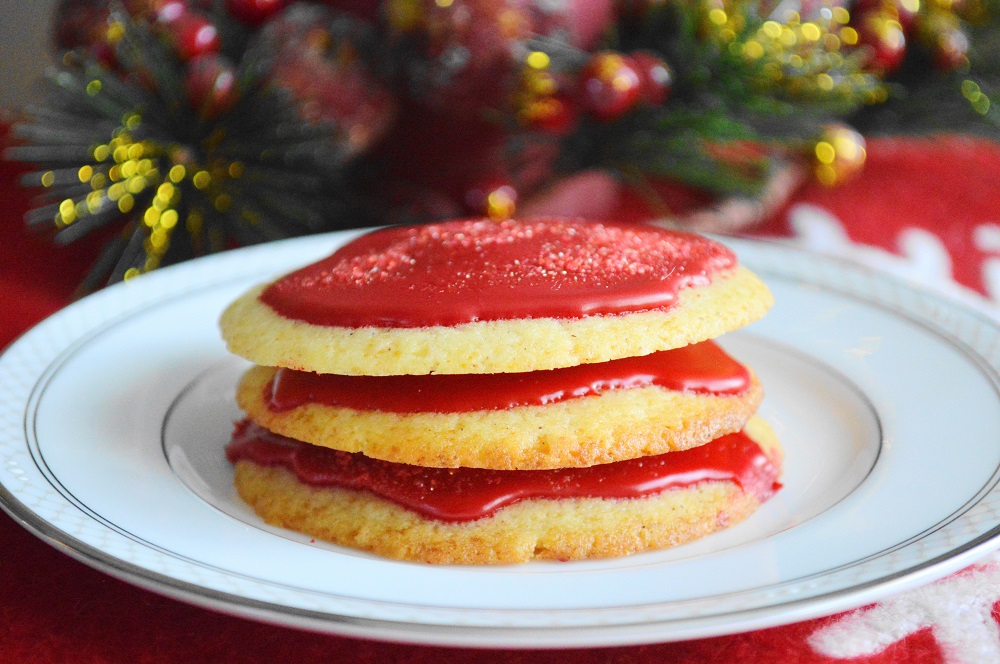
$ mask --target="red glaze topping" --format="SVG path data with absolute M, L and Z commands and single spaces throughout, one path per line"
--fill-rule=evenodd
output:
M 716 395 L 734 395 L 743 393 L 750 384 L 750 373 L 712 341 L 706 341 L 677 349 L 605 362 L 544 371 L 502 374 L 369 376 L 346 376 L 279 369 L 265 390 L 264 399 L 270 409 L 277 412 L 286 411 L 307 403 L 317 403 L 360 410 L 402 413 L 433 412 L 443 413 L 501 409 L 530 405 L 544 405 L 572 398 L 597 395 L 608 390 L 655 386 L 673 390 Z
M 280 466 L 293 471 L 301 482 L 316 487 L 338 487 L 371 492 L 430 519 L 449 521 L 470 521 L 488 516 L 505 506 L 530 498 L 639 498 L 712 480 L 732 481 L 763 502 L 781 487 L 777 482 L 779 469 L 750 437 L 742 432 L 725 436 L 703 446 L 684 451 L 583 468 L 569 469 L 509 471 L 467 468 L 447 469 L 422 467 L 388 462 L 311 445 L 274 434 L 247 420 L 238 423 L 226 452 L 230 461 L 249 460 L 263 466 Z
M 363 235 L 330 256 L 276 281 L 262 292 L 260 300 L 282 316 L 318 325 L 350 327 L 380 326 L 405 328 L 536 317 L 573 318 L 591 315 L 616 314 L 671 307 L 680 289 L 709 283 L 714 273 L 736 266 L 736 258 L 729 249 L 706 238 L 643 225 L 544 219 L 527 221 L 460 220 L 430 225 L 390 228 Z

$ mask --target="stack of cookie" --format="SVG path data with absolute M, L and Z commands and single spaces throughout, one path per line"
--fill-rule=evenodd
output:
M 336 543 L 394 558 L 435 563 L 499 564 L 546 558 L 563 560 L 624 555 L 690 541 L 745 518 L 777 489 L 782 450 L 767 425 L 754 416 L 763 392 L 754 372 L 728 356 L 711 339 L 760 318 L 772 304 L 768 289 L 725 247 L 706 238 L 647 226 L 544 219 L 520 221 L 461 220 L 417 227 L 395 227 L 362 235 L 329 257 L 245 294 L 225 310 L 220 324 L 230 350 L 255 363 L 238 386 L 237 399 L 248 418 L 238 424 L 226 454 L 235 463 L 237 492 L 266 522 Z

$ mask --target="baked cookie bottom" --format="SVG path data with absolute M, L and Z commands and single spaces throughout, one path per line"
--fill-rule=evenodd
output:
M 287 367 L 298 370 L 349 375 L 393 375 L 447 373 L 499 373 L 537 371 L 644 355 L 714 338 L 762 318 L 774 301 L 764 282 L 743 266 L 716 275 L 710 285 L 683 289 L 670 309 L 568 319 L 541 318 L 475 322 L 458 325 L 415 328 L 366 327 L 354 328 L 315 325 L 282 317 L 258 299 L 265 285 L 252 289 L 228 306 L 219 323 L 229 350 L 258 365 Z
M 606 391 L 599 395 L 569 399 L 547 405 L 453 413 L 398 413 L 367 411 L 310 403 L 285 411 L 272 411 L 263 397 L 276 369 L 268 367 L 253 367 L 244 375 L 237 389 L 237 403 L 250 419 L 272 432 L 319 446 L 361 454 L 392 462 L 434 467 L 467 467 L 517 470 L 582 467 L 692 448 L 742 429 L 760 404 L 763 389 L 752 371 L 750 387 L 741 395 L 725 396 L 686 393 L 654 386 Z
M 288 528 L 325 541 L 395 559 L 436 564 L 465 564 L 484 565 L 520 563 L 535 559 L 573 560 L 622 556 L 678 545 L 707 535 L 742 521 L 758 508 L 761 500 L 732 481 L 705 481 L 690 487 L 668 490 L 650 497 L 630 499 L 528 499 L 508 506 L 487 517 L 468 522 L 450 522 L 428 519 L 368 492 L 310 486 L 299 481 L 292 472 L 279 467 L 269 467 L 242 460 L 236 463 L 235 485 L 239 494 L 267 524 Z M 754 419 L 752 435 L 778 469 L 782 454 L 778 441 L 768 426 Z

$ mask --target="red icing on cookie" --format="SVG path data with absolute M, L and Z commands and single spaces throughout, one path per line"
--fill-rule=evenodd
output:
M 644 387 L 654 385 L 673 390 L 716 395 L 735 395 L 743 393 L 750 384 L 749 372 L 713 342 L 708 341 L 677 349 L 605 362 L 544 371 L 502 374 L 387 376 L 345 376 L 278 369 L 273 380 L 265 388 L 264 399 L 270 409 L 277 412 L 286 411 L 307 403 L 317 403 L 360 410 L 402 413 L 435 412 L 441 413 L 495 410 L 528 405 L 545 405 L 567 399 L 595 395 L 608 390 Z
M 729 249 L 704 237 L 642 225 L 543 219 L 526 221 L 461 220 L 421 226 L 390 228 L 363 235 L 328 257 L 278 280 L 263 291 L 259 299 L 283 317 L 320 325 L 348 327 L 417 327 L 524 318 L 577 318 L 582 316 L 625 313 L 671 307 L 680 289 L 709 283 L 714 273 L 736 266 L 736 258 Z
M 763 502 L 781 487 L 777 481 L 780 469 L 749 436 L 742 432 L 725 436 L 705 445 L 689 450 L 577 469 L 507 471 L 468 468 L 448 469 L 422 467 L 388 462 L 302 443 L 272 433 L 248 420 L 236 424 L 233 438 L 226 451 L 230 461 L 249 460 L 262 466 L 279 466 L 291 470 L 303 483 L 318 487 L 337 487 L 371 492 L 430 519 L 449 521 L 469 521 L 489 516 L 505 506 L 530 498 L 566 499 L 587 497 L 628 499 L 650 496 L 667 490 L 688 487 L 710 480 L 732 481 Z

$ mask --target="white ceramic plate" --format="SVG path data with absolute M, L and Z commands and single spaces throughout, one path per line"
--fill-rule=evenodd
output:
M 412 642 L 510 647 L 607 645 L 675 640 L 761 628 L 843 610 L 945 575 L 997 547 L 1000 519 L 1000 380 L 1000 326 L 984 314 L 870 271 L 778 245 L 731 241 L 741 258 L 770 284 L 778 304 L 764 320 L 725 338 L 724 345 L 759 372 L 767 393 L 761 412 L 776 426 L 788 455 L 783 490 L 746 522 L 690 545 L 621 559 L 492 568 L 438 567 L 390 561 L 320 543 L 265 525 L 236 499 L 223 449 L 237 412 L 233 402 L 234 383 L 246 363 L 227 355 L 215 324 L 223 306 L 250 285 L 326 254 L 353 234 L 334 234 L 236 251 L 170 268 L 106 290 L 64 309 L 22 337 L 0 357 L 0 505 L 38 536 L 88 564 L 144 587 L 223 611 L 311 629 Z

